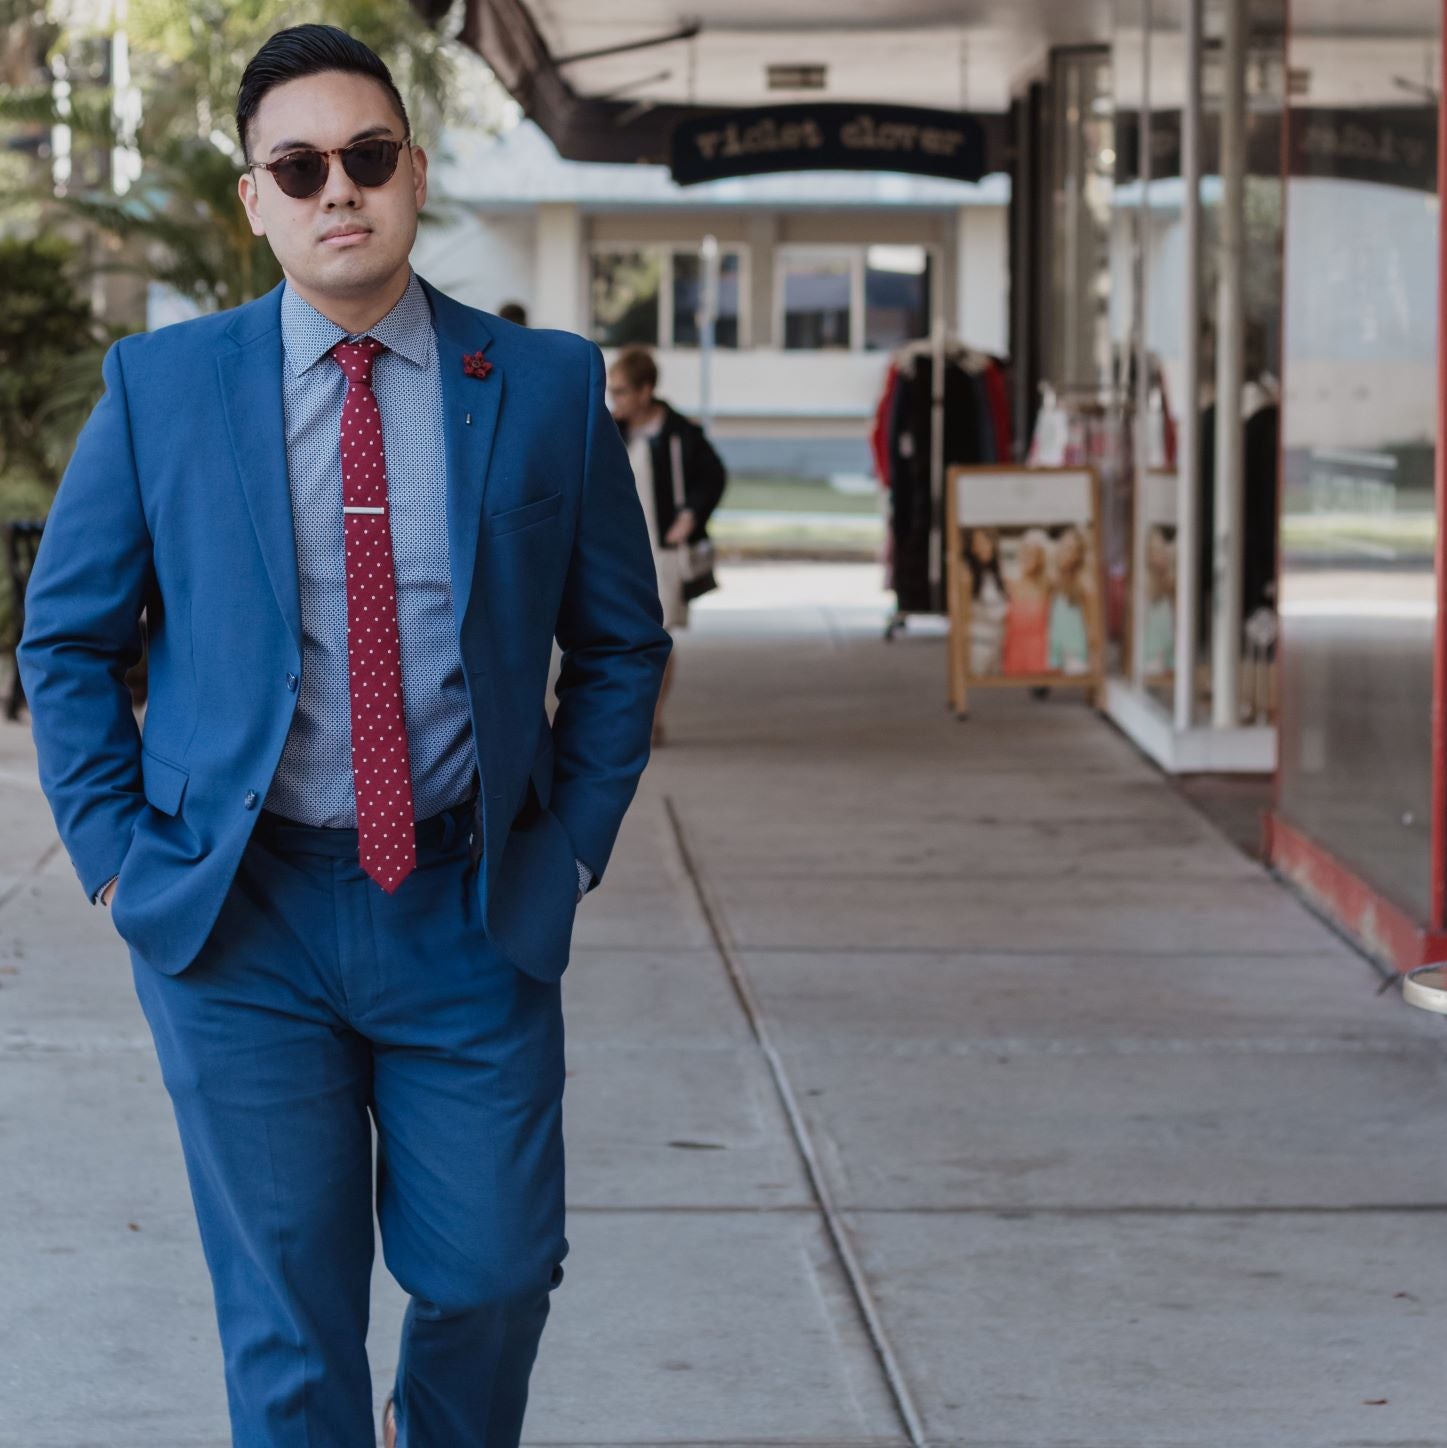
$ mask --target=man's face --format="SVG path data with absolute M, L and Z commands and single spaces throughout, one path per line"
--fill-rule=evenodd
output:
M 382 289 L 406 262 L 416 236 L 418 211 L 426 201 L 426 155 L 419 147 L 402 147 L 393 176 L 381 187 L 361 187 L 347 175 L 339 156 L 330 157 L 326 182 L 315 196 L 296 200 L 280 190 L 273 175 L 258 167 L 240 177 L 239 192 L 254 234 L 266 236 L 286 276 L 313 296 L 357 299 Z M 250 125 L 250 160 L 269 163 L 298 148 L 326 151 L 372 135 L 402 141 L 405 127 L 385 89 L 369 77 L 345 72 L 328 72 L 285 82 L 266 93 Z M 353 232 L 346 240 L 335 234 Z
M 620 368 L 615 367 L 609 371 L 607 382 L 607 392 L 610 408 L 615 419 L 626 426 L 632 426 L 643 422 L 651 409 L 653 400 L 653 390 L 651 386 L 643 387 L 634 386 Z

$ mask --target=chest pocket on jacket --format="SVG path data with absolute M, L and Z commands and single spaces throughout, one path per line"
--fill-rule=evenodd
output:
M 494 537 L 529 527 L 556 516 L 561 510 L 563 495 L 559 492 L 538 500 L 491 515 L 488 520 L 488 530 Z

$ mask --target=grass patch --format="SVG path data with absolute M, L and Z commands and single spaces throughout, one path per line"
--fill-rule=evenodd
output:
M 864 516 L 881 516 L 883 494 L 852 494 L 833 489 L 826 481 L 762 476 L 743 476 L 729 479 L 721 506 L 724 511 L 764 511 L 799 512 Z

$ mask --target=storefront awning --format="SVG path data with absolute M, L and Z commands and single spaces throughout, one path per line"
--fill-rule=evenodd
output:
M 955 0 L 902 0 L 886 7 L 826 0 L 698 0 L 684 11 L 669 0 L 639 0 L 624 10 L 583 0 L 466 0 L 460 38 L 489 64 L 502 83 L 568 160 L 669 163 L 676 131 L 685 125 L 706 131 L 725 112 L 804 105 L 863 107 L 863 130 L 890 124 L 882 106 L 948 114 L 902 121 L 869 161 L 840 140 L 847 116 L 825 126 L 826 111 L 817 113 L 821 143 L 813 152 L 829 152 L 842 165 L 962 177 L 977 154 L 981 174 L 1006 168 L 1004 116 L 1014 87 L 1036 71 L 1049 46 L 1105 40 L 1109 36 L 1110 0 L 978 0 L 964 8 Z M 756 171 L 784 169 L 779 145 L 758 146 Z M 434 20 L 447 10 L 445 0 L 413 0 L 422 14 Z M 806 150 L 796 157 L 802 167 L 828 159 Z

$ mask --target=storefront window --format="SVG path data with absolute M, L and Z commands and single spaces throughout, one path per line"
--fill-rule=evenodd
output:
M 697 347 L 700 341 L 698 316 L 703 304 L 703 263 L 699 253 L 678 251 L 672 254 L 673 342 L 674 347 Z M 719 254 L 718 296 L 714 335 L 715 346 L 731 348 L 739 347 L 740 291 L 741 258 L 737 251 L 724 251 Z
M 1201 74 L 1202 110 L 1197 144 L 1201 171 L 1197 333 L 1186 332 L 1184 113 L 1188 85 L 1184 3 L 1153 8 L 1150 25 L 1122 34 L 1117 205 L 1118 273 L 1131 289 L 1117 313 L 1118 335 L 1129 347 L 1120 405 L 1137 422 L 1129 434 L 1135 456 L 1130 497 L 1115 518 L 1112 538 L 1127 539 L 1123 520 L 1134 511 L 1141 531 L 1138 554 L 1109 553 L 1112 564 L 1130 574 L 1138 558 L 1142 576 L 1133 618 L 1142 629 L 1141 682 L 1168 711 L 1173 706 L 1176 590 L 1183 546 L 1194 550 L 1196 658 L 1203 665 L 1212 657 L 1216 430 L 1216 323 L 1223 185 L 1220 173 L 1223 8 L 1219 0 L 1207 0 Z M 1268 640 L 1274 636 L 1282 215 L 1281 138 L 1284 72 L 1280 11 L 1274 0 L 1249 0 L 1246 8 L 1244 266 L 1243 507 L 1240 522 L 1243 667 L 1239 723 L 1268 725 L 1275 709 Z M 1183 421 L 1187 410 L 1195 412 L 1200 488 L 1195 516 L 1188 529 L 1178 515 Z M 1210 669 L 1197 671 L 1194 719 L 1209 717 Z M 1192 348 L 1197 361 L 1197 393 L 1188 397 L 1184 378 Z
M 784 254 L 782 265 L 783 345 L 785 349 L 842 350 L 852 347 L 851 310 L 854 268 L 853 259 L 847 253 L 791 252 Z
M 700 343 L 698 314 L 702 304 L 703 274 L 700 252 L 694 247 L 656 245 L 619 249 L 597 249 L 591 256 L 591 336 L 604 347 L 638 344 L 649 346 L 697 347 Z M 720 251 L 715 346 L 737 349 L 741 344 L 741 318 L 745 307 L 743 255 L 737 247 Z
M 863 246 L 781 247 L 777 250 L 776 299 L 776 334 L 782 347 L 794 350 L 887 350 L 929 335 L 935 302 L 935 260 L 930 247 L 921 245 L 876 244 Z
M 616 347 L 637 344 L 656 346 L 659 342 L 661 262 L 659 253 L 649 250 L 597 252 L 592 255 L 591 286 L 592 336 L 601 346 Z
M 929 334 L 931 307 L 931 271 L 929 251 L 924 246 L 882 245 L 869 247 L 865 253 L 864 290 L 864 347 L 869 350 L 887 350 Z
M 1442 59 L 1439 0 L 1404 0 L 1393 7 L 1391 34 L 1372 35 L 1360 5 L 1340 0 L 1293 0 L 1290 10 L 1283 393 L 1281 814 L 1383 894 L 1431 924 L 1430 834 L 1436 515 L 1433 475 L 1437 418 L 1436 317 L 1440 218 L 1436 181 L 1436 135 Z

